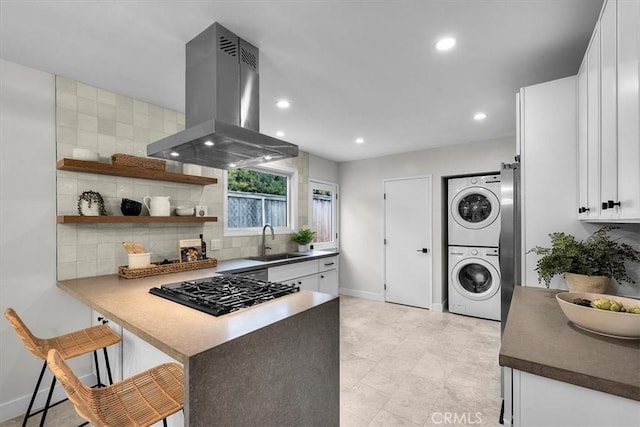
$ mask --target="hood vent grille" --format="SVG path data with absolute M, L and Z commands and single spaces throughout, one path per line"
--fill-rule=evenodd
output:
M 256 56 L 246 50 L 242 48 L 241 49 L 241 60 L 246 64 L 257 70 L 257 60 Z
M 215 23 L 186 44 L 186 95 L 185 130 L 147 145 L 147 155 L 227 170 L 232 164 L 241 167 L 298 156 L 297 145 L 259 133 L 259 53 L 258 49 L 219 24 Z
M 219 48 L 224 52 L 230 55 L 235 57 L 237 54 L 237 43 L 232 41 L 228 39 L 223 36 L 222 35 L 219 39 Z

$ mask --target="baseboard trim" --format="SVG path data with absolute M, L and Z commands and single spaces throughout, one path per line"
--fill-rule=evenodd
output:
M 431 311 L 436 312 L 445 312 L 445 306 L 447 306 L 447 301 L 446 299 L 441 303 L 432 303 L 432 307 Z
M 21 416 L 25 415 L 31 396 L 31 394 L 6 402 L 0 403 L 0 423 Z M 41 383 L 41 388 L 36 397 L 34 404 L 34 412 L 44 407 L 49 390 L 49 386 L 43 389 Z M 60 383 L 56 381 L 56 385 L 51 400 L 54 403 L 66 398 L 66 392 Z M 79 378 L 85 384 L 96 384 L 97 380 L 95 375 L 92 373 Z M 52 378 L 48 372 L 43 379 L 43 384 L 50 384 Z M 35 386 L 35 378 L 34 383 L 31 387 Z M 39 417 L 40 415 L 35 416 Z
M 364 299 L 372 300 L 384 302 L 384 295 L 380 293 L 377 293 L 346 288 L 339 288 L 339 294 L 356 297 Z

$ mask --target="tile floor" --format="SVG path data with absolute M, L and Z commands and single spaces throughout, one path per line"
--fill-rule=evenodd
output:
M 500 370 L 497 362 L 501 325 L 497 322 L 397 305 L 341 296 L 341 427 L 376 426 L 441 426 L 472 425 L 497 426 L 500 408 Z M 51 409 L 46 425 L 59 427 L 80 425 L 82 421 L 74 412 L 68 401 Z M 0 427 L 20 426 L 22 421 L 18 418 L 1 424 Z M 29 419 L 29 426 L 39 425 L 39 416 Z

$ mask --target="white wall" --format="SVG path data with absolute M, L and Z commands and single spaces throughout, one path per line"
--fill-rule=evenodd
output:
M 339 177 L 339 165 L 338 163 L 324 158 L 309 154 L 309 178 L 311 179 L 334 183 L 338 183 Z
M 0 60 L 0 308 L 3 312 L 9 307 L 14 308 L 36 336 L 50 337 L 89 325 L 90 315 L 89 309 L 56 287 L 56 183 L 55 92 L 54 75 Z M 3 318 L 0 322 L 0 422 L 25 412 L 42 363 L 28 353 L 7 321 Z M 90 371 L 90 359 L 83 358 L 72 366 L 80 376 Z M 46 390 L 51 378 L 48 374 L 43 381 Z
M 442 176 L 499 171 L 501 162 L 512 162 L 515 151 L 515 136 L 482 142 L 443 147 L 415 152 L 339 164 L 341 199 L 340 211 L 341 219 L 341 239 L 340 246 L 341 258 L 340 277 L 341 291 L 365 297 L 383 299 L 383 269 L 384 265 L 383 248 L 383 194 L 382 179 L 432 174 L 433 192 L 433 269 L 432 280 L 433 286 L 432 301 L 436 310 L 446 297 L 447 276 L 442 274 L 442 245 L 447 236 L 442 233 L 443 209 Z

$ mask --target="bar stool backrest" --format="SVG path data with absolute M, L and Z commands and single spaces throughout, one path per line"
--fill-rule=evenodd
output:
M 13 326 L 18 336 L 23 342 L 25 348 L 37 358 L 44 360 L 47 358 L 47 354 L 43 350 L 42 340 L 39 338 L 33 335 L 15 311 L 11 308 L 7 308 L 5 311 L 5 316 Z
M 92 397 L 93 390 L 83 384 L 73 372 L 57 350 L 51 349 L 48 354 L 47 361 L 49 368 L 64 387 L 69 399 L 73 404 L 77 413 L 82 417 L 91 422 L 93 425 L 100 426 L 104 425 L 95 411 L 92 404 L 94 400 Z

